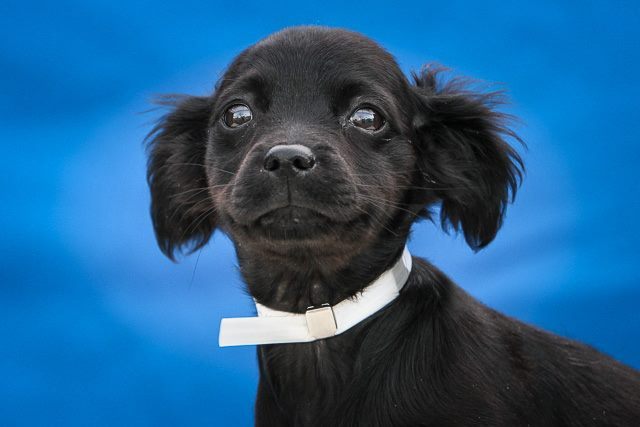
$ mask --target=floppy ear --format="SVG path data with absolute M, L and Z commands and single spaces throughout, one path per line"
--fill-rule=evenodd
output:
M 147 179 L 151 193 L 151 215 L 158 244 L 163 253 L 174 261 L 176 252 L 186 247 L 189 254 L 207 243 L 215 227 L 215 208 L 207 190 L 208 185 L 204 165 L 207 140 L 207 132 L 211 110 L 211 99 L 207 97 L 177 96 L 169 96 L 161 99 L 158 103 L 169 107 L 173 110 L 161 118 L 147 137 L 148 147 Z
M 504 139 L 509 138 L 521 142 L 518 136 L 506 126 L 510 117 L 493 109 L 502 103 L 502 92 L 481 93 L 469 90 L 469 81 L 457 78 L 441 83 L 438 74 L 444 69 L 428 66 L 419 74 L 414 74 L 415 85 L 413 89 L 416 95 L 418 112 L 414 120 L 414 127 L 418 139 L 417 146 L 420 153 L 419 166 L 424 179 L 424 187 L 433 187 L 441 203 L 441 223 L 444 230 L 451 228 L 457 231 L 462 230 L 469 246 L 475 250 L 481 249 L 492 241 L 501 225 L 507 204 L 512 201 L 521 180 L 524 167 L 521 159 L 517 153 Z

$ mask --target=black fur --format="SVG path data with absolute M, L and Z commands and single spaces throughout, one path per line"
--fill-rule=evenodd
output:
M 204 245 L 217 227 L 234 241 L 241 271 L 251 295 L 262 304 L 280 310 L 303 312 L 308 306 L 341 301 L 354 296 L 398 259 L 414 221 L 432 216 L 430 208 L 440 205 L 442 227 L 462 231 L 470 247 L 477 251 L 493 240 L 522 177 L 523 162 L 506 140 L 519 140 L 507 126 L 507 117 L 494 109 L 501 102 L 500 93 L 473 92 L 471 84 L 459 79 L 442 80 L 439 68 L 427 67 L 410 83 L 387 52 L 358 33 L 319 27 L 295 27 L 275 34 L 242 52 L 230 66 L 211 96 L 171 98 L 172 111 L 162 119 L 149 136 L 148 178 L 152 196 L 151 214 L 160 247 L 170 258 L 180 249 L 192 250 Z M 640 426 L 640 373 L 587 346 L 547 333 L 495 312 L 470 297 L 428 262 L 415 257 L 413 271 L 399 298 L 388 307 L 342 335 L 312 343 L 259 346 L 260 379 L 256 407 L 256 424 L 266 426 L 545 426 Z M 269 149 L 282 143 L 308 146 L 315 156 L 315 168 L 285 178 L 263 169 L 265 154 Z M 387 120 L 375 133 L 358 128 L 349 119 L 356 108 L 374 108 Z M 244 104 L 252 110 L 252 120 L 233 129 L 226 125 L 223 118 L 229 105 Z

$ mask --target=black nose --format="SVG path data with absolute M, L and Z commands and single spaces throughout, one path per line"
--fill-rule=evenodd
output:
M 278 145 L 271 148 L 267 153 L 264 160 L 264 169 L 270 172 L 281 173 L 295 174 L 312 169 L 315 164 L 315 159 L 311 150 L 305 146 L 296 144 L 290 145 Z

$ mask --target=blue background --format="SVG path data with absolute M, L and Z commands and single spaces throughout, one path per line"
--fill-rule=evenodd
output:
M 474 255 L 459 237 L 445 235 L 429 223 L 416 224 L 410 246 L 412 253 L 429 258 L 472 294 L 489 305 L 525 321 L 586 342 L 640 369 L 640 337 L 638 251 L 639 180 L 640 17 L 638 2 L 416 2 L 403 4 L 325 1 L 318 5 L 236 2 L 148 1 L 120 6 L 111 1 L 66 1 L 31 3 L 4 0 L 0 6 L 0 332 L 0 425 L 58 424 L 215 425 L 250 425 L 257 377 L 254 347 L 218 349 L 216 342 L 220 317 L 251 314 L 251 304 L 238 277 L 232 245 L 218 233 L 206 249 L 173 265 L 156 248 L 149 218 L 143 140 L 158 112 L 147 113 L 152 95 L 169 92 L 208 94 L 227 63 L 244 47 L 283 27 L 302 23 L 345 27 L 366 33 L 391 51 L 407 72 L 435 59 L 459 73 L 505 85 L 514 103 L 507 110 L 523 119 L 516 128 L 530 146 L 523 154 L 528 170 L 524 184 L 495 243 Z

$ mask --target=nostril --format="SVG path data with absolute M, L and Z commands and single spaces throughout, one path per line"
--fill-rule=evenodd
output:
M 293 167 L 299 170 L 307 170 L 312 168 L 315 164 L 315 160 L 313 156 L 309 156 L 295 156 L 292 161 Z
M 267 156 L 265 160 L 264 167 L 265 170 L 269 171 L 273 171 L 277 170 L 280 166 L 280 162 L 276 156 Z

